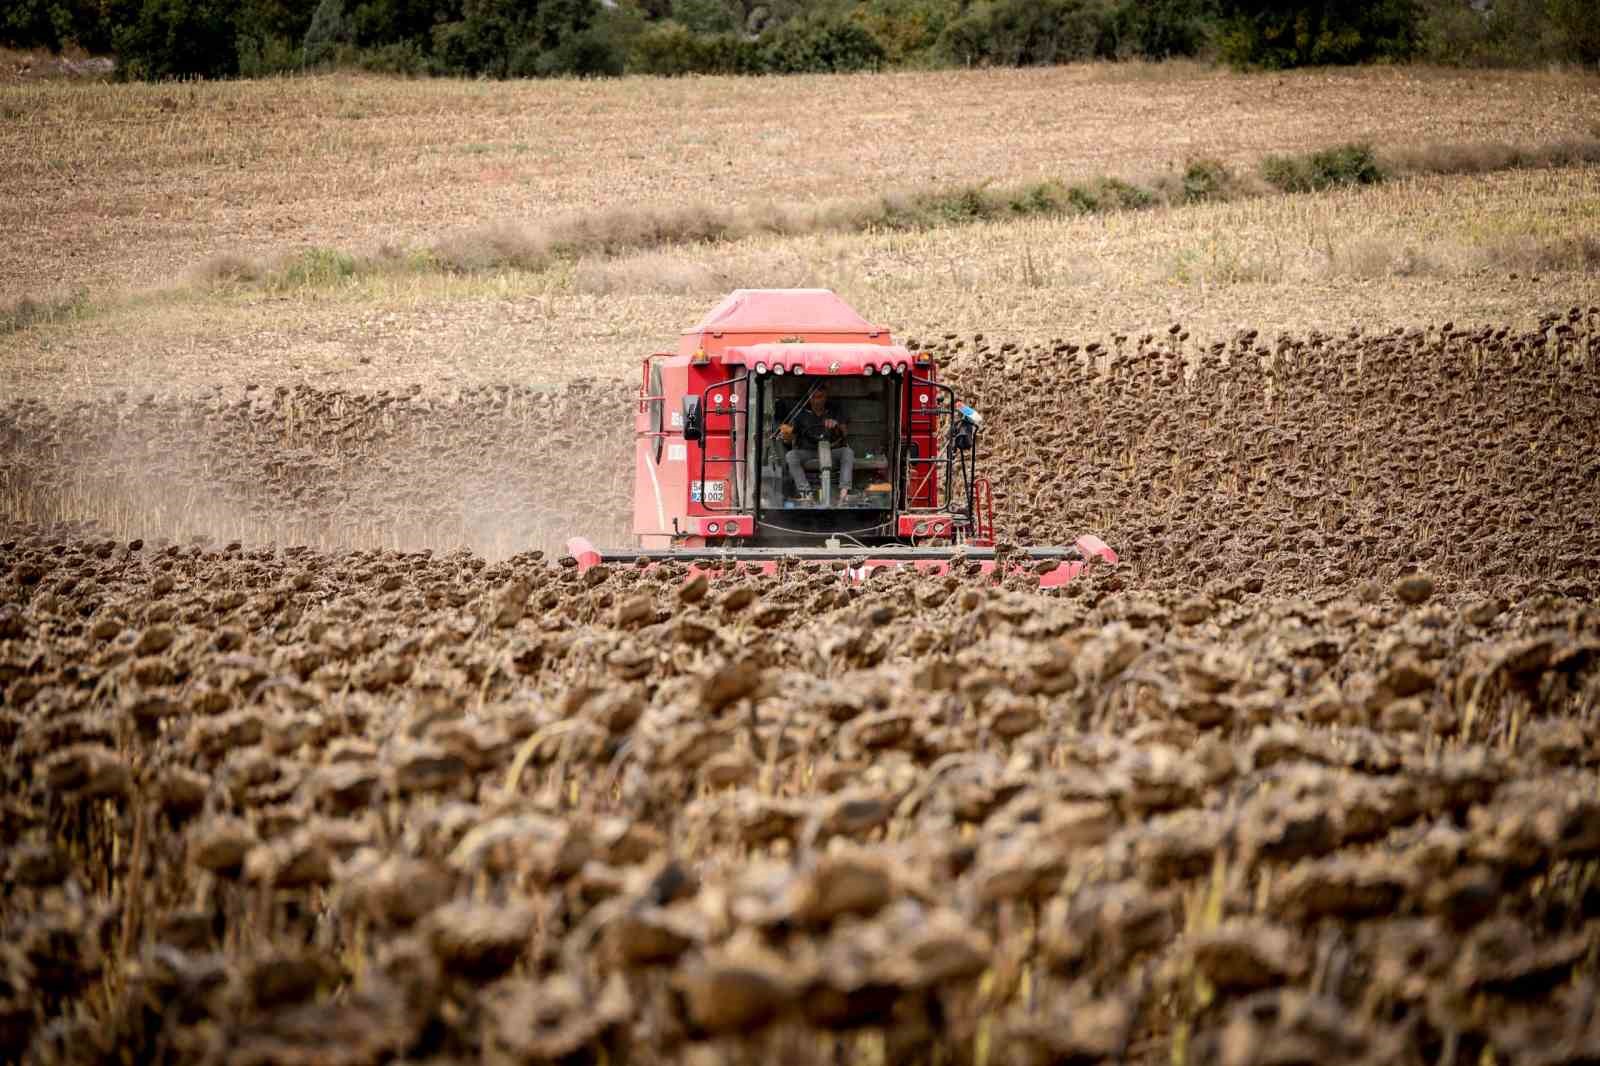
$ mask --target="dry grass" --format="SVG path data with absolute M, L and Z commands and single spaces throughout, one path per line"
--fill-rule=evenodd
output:
M 834 77 L 505 83 L 411 82 L 347 76 L 168 86 L 33 84 L 0 86 L 0 110 L 29 120 L 0 123 L 0 166 L 9 177 L 0 209 L 2 295 L 44 291 L 61 284 L 116 288 L 168 283 L 211 256 L 229 254 L 260 261 L 305 248 L 427 247 L 446 234 L 620 208 L 672 211 L 713 203 L 751 209 L 861 197 L 884 189 L 1151 173 L 1202 155 L 1244 167 L 1270 152 L 1300 151 L 1358 137 L 1378 145 L 1485 140 L 1539 142 L 1585 134 L 1600 106 L 1600 80 L 1567 74 L 1492 74 L 1383 70 L 1250 77 L 1183 65 L 1139 72 L 1104 66 Z
M 1473 176 L 1403 179 L 1379 187 L 1080 217 L 977 224 L 930 231 L 762 238 L 560 263 L 543 272 L 493 271 L 472 275 L 394 269 L 327 280 L 339 267 L 313 255 L 304 285 L 191 288 L 126 304 L 90 318 L 0 338 L 0 391 L 47 395 L 117 389 L 169 392 L 254 381 L 443 391 L 478 383 L 512 382 L 551 385 L 585 375 L 618 376 L 630 372 L 641 354 L 668 345 L 722 293 L 737 286 L 825 285 L 901 334 L 928 336 L 947 330 L 998 332 L 1024 341 L 1063 336 L 1085 341 L 1182 320 L 1197 337 L 1225 337 L 1242 326 L 1299 332 L 1345 326 L 1490 321 L 1530 325 L 1543 309 L 1600 302 L 1600 279 L 1580 235 L 1600 231 L 1600 176 L 1586 167 Z

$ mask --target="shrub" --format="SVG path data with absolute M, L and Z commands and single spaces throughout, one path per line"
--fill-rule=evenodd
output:
M 320 0 L 313 13 L 302 44 L 302 60 L 308 65 L 318 65 L 331 62 L 338 53 L 340 46 L 351 42 L 351 29 L 345 10 L 343 0 Z
M 887 62 L 893 66 L 929 58 L 946 26 L 960 12 L 956 0 L 866 0 L 856 6 L 856 17 L 862 25 L 884 48 Z
M 87 313 L 90 308 L 87 291 L 81 289 L 66 295 L 45 299 L 23 296 L 0 302 L 0 336 L 23 331 L 36 325 L 49 323 L 78 316 Z
M 1105 9 L 1082 0 L 984 0 L 947 25 L 938 43 L 945 58 L 962 65 L 1043 65 L 1115 56 L 1115 25 Z
M 1066 190 L 1066 203 L 1075 211 L 1081 213 L 1091 213 L 1100 209 L 1099 199 L 1094 190 L 1088 186 L 1080 185 L 1073 185 Z
M 1210 45 L 1215 18 L 1215 6 L 1212 0 L 1121 0 L 1111 15 L 1116 42 L 1116 54 L 1120 57 L 1136 56 L 1151 59 L 1162 59 L 1200 54 Z
M 144 0 L 135 19 L 117 28 L 114 38 L 119 76 L 131 79 L 151 80 L 178 77 L 220 77 L 238 74 L 238 54 L 235 37 L 234 5 L 223 0 Z
M 236 39 L 238 73 L 244 77 L 260 77 L 287 72 L 301 68 L 303 64 L 303 52 L 288 39 L 277 35 L 260 36 L 241 34 Z
M 1222 0 L 1220 47 L 1221 58 L 1237 68 L 1283 69 L 1304 66 L 1404 60 L 1417 55 L 1421 46 L 1422 13 L 1417 0 L 1297 0 L 1287 3 L 1276 0 Z
M 1600 11 L 1596 10 L 1594 0 L 1547 0 L 1546 9 L 1560 49 L 1564 58 L 1588 65 L 1600 64 Z
M 433 63 L 443 72 L 504 77 L 509 72 L 513 51 L 532 33 L 524 14 L 513 0 L 465 0 L 460 19 L 434 25 L 431 37 Z
M 349 254 L 330 248 L 309 248 L 286 261 L 273 279 L 274 287 L 283 289 L 329 285 L 351 277 L 357 272 L 357 261 Z
M 789 20 L 763 37 L 761 44 L 761 65 L 764 70 L 772 73 L 845 72 L 876 68 L 882 64 L 886 56 L 885 48 L 859 23 L 849 18 L 823 15 L 812 15 Z
M 993 207 L 983 188 L 979 186 L 969 186 L 931 197 L 927 205 L 938 220 L 948 223 L 960 223 L 978 221 L 989 217 L 993 212 Z
M 1285 192 L 1317 191 L 1337 185 L 1374 184 L 1382 181 L 1384 177 L 1370 146 L 1351 144 L 1306 155 L 1290 156 L 1267 156 L 1262 163 L 1262 176 L 1268 183 Z
M 544 50 L 535 55 L 530 66 L 526 61 L 531 53 L 524 51 L 512 70 L 512 74 L 545 77 L 565 75 L 586 76 L 619 76 L 626 70 L 626 47 L 602 27 L 591 27 L 565 36 L 555 47 Z
M 718 74 L 746 74 L 760 71 L 762 58 L 759 46 L 732 33 L 698 34 L 677 23 L 669 21 L 647 28 L 632 41 L 627 62 L 630 72 L 661 75 L 681 75 L 693 73 Z
M 1147 207 L 1154 203 L 1155 198 L 1149 191 L 1116 178 L 1103 178 L 1098 183 L 1096 200 L 1102 209 L 1135 209 Z
M 73 44 L 92 52 L 102 52 L 111 48 L 112 20 L 108 5 L 90 0 L 10 0 L 0 11 L 0 41 L 23 48 L 42 47 L 58 52 Z
M 1500 0 L 1483 10 L 1461 0 L 1424 0 L 1426 9 L 1421 24 L 1422 52 L 1435 62 L 1475 66 L 1513 66 L 1560 61 L 1590 64 L 1600 61 L 1600 20 L 1592 0 Z
M 429 61 L 422 47 L 416 41 L 405 40 L 361 49 L 355 55 L 356 65 L 370 72 L 418 76 L 430 73 Z
M 1233 183 L 1232 174 L 1223 162 L 1213 159 L 1192 160 L 1186 167 L 1182 179 L 1182 197 L 1185 202 L 1200 202 L 1225 198 L 1230 191 Z
M 409 44 L 424 52 L 432 36 L 434 26 L 442 21 L 451 21 L 451 8 L 440 10 L 439 5 L 429 0 L 362 0 L 347 10 L 348 30 L 353 41 L 364 49 L 381 49 L 392 45 Z M 458 5 L 452 5 L 456 13 L 460 10 Z
M 1055 181 L 1046 181 L 1032 184 L 1017 190 L 1011 199 L 1010 206 L 1012 213 L 1020 215 L 1051 215 L 1061 213 L 1064 209 L 1066 192 L 1060 183 Z
M 462 0 L 459 18 L 434 25 L 431 32 L 431 66 L 442 73 L 486 76 L 621 73 L 621 53 L 614 48 L 603 26 L 595 21 L 592 0 Z
M 671 7 L 671 20 L 694 35 L 716 35 L 733 33 L 742 28 L 729 4 L 721 0 L 673 0 Z

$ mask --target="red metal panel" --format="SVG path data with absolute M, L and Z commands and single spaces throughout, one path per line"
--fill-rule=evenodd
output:
M 855 333 L 887 332 L 865 320 L 848 304 L 829 289 L 792 289 L 778 290 L 740 289 L 731 293 L 687 333 L 723 332 L 769 332 L 773 331 Z
M 782 367 L 785 373 L 818 376 L 861 376 L 870 365 L 874 372 L 881 372 L 887 363 L 900 370 L 909 370 L 912 365 L 912 354 L 902 346 L 889 343 L 886 337 L 884 343 L 765 343 L 736 345 L 724 349 L 722 356 L 726 362 L 741 364 L 750 369 L 764 365 L 769 368 Z
M 915 514 L 900 514 L 897 520 L 897 535 L 904 538 L 917 537 L 934 537 L 949 536 L 953 528 L 953 516 L 946 513 L 933 514 L 924 512 Z
M 928 459 L 937 453 L 937 418 L 926 412 L 941 405 L 942 400 L 939 391 L 932 386 L 913 382 L 906 391 L 906 406 L 905 417 L 906 433 L 916 450 L 915 455 Z M 906 489 L 907 505 L 913 508 L 932 508 L 939 505 L 937 466 L 929 464 L 907 466 L 909 483 Z M 923 367 L 917 376 L 930 381 L 935 373 L 931 367 Z

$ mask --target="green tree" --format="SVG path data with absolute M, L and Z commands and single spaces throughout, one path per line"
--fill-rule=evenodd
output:
M 1416 0 L 1222 0 L 1220 12 L 1222 19 L 1221 56 L 1235 66 L 1277 69 L 1313 65 L 1351 64 L 1379 60 L 1402 60 L 1417 55 L 1421 40 L 1421 6 Z
M 432 29 L 434 55 L 441 68 L 447 72 L 504 77 L 509 71 L 514 52 L 525 45 L 533 35 L 532 24 L 539 7 L 538 0 L 464 0 L 460 19 L 437 25 Z
M 962 65 L 985 64 L 1013 66 L 1054 64 L 1097 58 L 1111 58 L 1115 53 L 1115 26 L 1106 6 L 1084 0 L 989 0 L 975 5 L 947 26 L 938 44 L 948 59 Z
M 239 5 L 235 18 L 235 44 L 238 54 L 240 73 L 246 76 L 258 76 L 299 68 L 303 62 L 302 45 L 317 6 L 317 0 L 247 0 Z
M 349 28 L 355 43 L 364 47 L 383 46 L 411 42 L 424 49 L 430 49 L 434 26 L 460 20 L 461 8 L 460 0 L 363 0 L 349 11 Z
M 1164 59 L 1176 56 L 1193 56 L 1205 50 L 1209 43 L 1216 20 L 1216 0 L 1121 0 L 1113 14 L 1119 55 L 1134 55 L 1152 59 Z
M 763 65 L 766 70 L 777 73 L 858 71 L 878 66 L 885 58 L 884 48 L 865 28 L 851 19 L 836 16 L 813 15 L 788 20 L 762 38 Z
M 673 0 L 669 10 L 671 18 L 691 32 L 697 34 L 729 33 L 742 28 L 739 22 L 740 17 L 728 0 Z
M 13 0 L 0 6 L 0 42 L 23 48 L 42 47 L 58 52 L 68 45 L 76 45 L 90 52 L 104 52 L 111 48 L 112 25 L 110 5 L 96 0 Z
M 226 77 L 238 74 L 238 54 L 235 38 L 235 5 L 224 0 L 144 0 L 135 17 L 115 28 L 113 42 L 117 54 L 119 75 L 126 78 L 152 80 L 176 77 Z
M 1566 58 L 1585 64 L 1600 64 L 1600 7 L 1595 0 L 1548 0 L 1547 9 L 1548 17 L 1566 53 Z
M 304 61 L 307 65 L 320 65 L 334 59 L 340 46 L 351 42 L 351 30 L 345 11 L 344 0 L 320 0 L 313 14 L 303 39 L 302 50 Z

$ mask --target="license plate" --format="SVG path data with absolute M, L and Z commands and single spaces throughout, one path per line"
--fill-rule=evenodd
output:
M 721 503 L 725 501 L 727 481 L 723 480 L 713 480 L 704 482 L 696 481 L 691 481 L 691 502 L 700 503 Z

